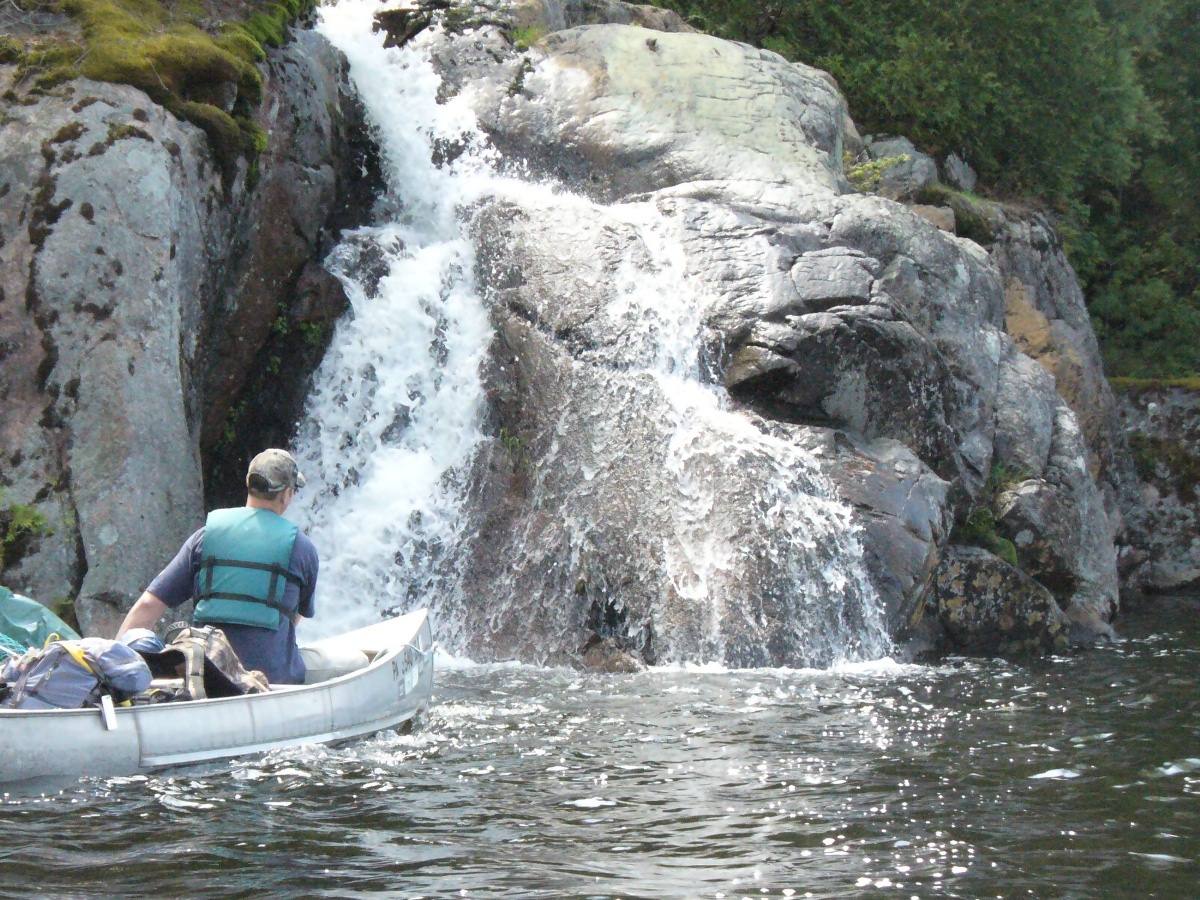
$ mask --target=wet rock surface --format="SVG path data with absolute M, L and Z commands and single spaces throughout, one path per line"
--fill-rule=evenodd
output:
M 683 327 L 695 354 L 693 381 L 704 390 L 729 396 L 720 414 L 816 463 L 817 477 L 791 483 L 814 502 L 831 497 L 849 505 L 853 550 L 817 530 L 797 556 L 811 566 L 845 565 L 880 599 L 889 633 L 900 638 L 920 617 L 939 565 L 977 552 L 948 543 L 950 531 L 982 502 L 997 465 L 1036 478 L 1064 512 L 1051 523 L 1014 501 L 1001 527 L 1038 532 L 1026 560 L 1054 589 L 998 560 L 1000 577 L 1053 627 L 1051 638 L 1005 630 L 1004 646 L 1054 647 L 1065 613 L 1102 625 L 1117 605 L 1112 529 L 1090 466 L 1093 454 L 1050 369 L 1022 351 L 1029 333 L 1009 324 L 1014 283 L 1027 276 L 1045 308 L 1063 287 L 1042 285 L 1029 246 L 1054 254 L 1022 231 L 999 252 L 953 236 L 895 201 L 851 192 L 841 171 L 842 147 L 853 140 L 840 96 L 825 75 L 698 34 L 658 34 L 649 47 L 644 30 L 605 25 L 554 32 L 522 54 L 486 30 L 436 43 L 432 52 L 450 79 L 470 87 L 470 105 L 508 164 L 532 168 L 609 207 L 582 206 L 566 197 L 507 200 L 481 213 L 481 278 L 501 325 L 512 364 L 494 367 L 494 427 L 522 436 L 524 476 L 501 464 L 481 493 L 487 547 L 468 568 L 467 593 L 522 598 L 490 611 L 471 650 L 483 656 L 528 653 L 535 642 L 545 658 L 577 659 L 577 650 L 546 635 L 591 631 L 646 660 L 696 655 L 738 664 L 804 664 L 787 633 L 799 614 L 774 535 L 755 534 L 760 478 L 744 445 L 739 468 L 689 472 L 688 489 L 701 498 L 711 545 L 683 547 L 702 531 L 669 521 L 684 485 L 671 479 L 673 447 L 716 448 L 729 421 L 678 404 L 660 376 L 681 373 L 678 347 L 663 369 L 663 340 Z M 939 581 L 941 616 L 983 582 L 973 576 Z M 1079 409 L 1091 412 L 1092 358 L 1078 355 Z M 1053 311 L 1066 343 L 1082 307 L 1064 303 Z M 911 195 L 937 176 L 932 161 L 916 157 Z M 629 306 L 630 272 L 661 297 Z M 728 546 L 745 549 L 735 563 L 700 572 Z M 1061 559 L 1034 558 L 1048 540 L 1061 545 Z M 950 632 L 973 649 L 986 644 L 963 628 Z M 718 622 L 704 620 L 715 596 L 725 605 Z M 521 636 L 529 616 L 556 619 Z M 836 601 L 818 592 L 813 600 L 829 614 Z M 689 596 L 671 553 L 692 578 Z M 663 258 L 668 246 L 684 248 L 682 259 Z

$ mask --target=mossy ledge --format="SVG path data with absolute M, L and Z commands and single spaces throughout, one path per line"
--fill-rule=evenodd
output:
M 17 66 L 17 83 L 28 87 L 28 94 L 45 93 L 76 77 L 135 86 L 173 114 L 201 128 L 207 136 L 226 185 L 233 183 L 239 157 L 246 156 L 254 172 L 257 157 L 266 147 L 266 135 L 253 119 L 253 112 L 263 98 L 263 80 L 257 64 L 265 59 L 264 46 L 279 46 L 288 38 L 288 26 L 311 15 L 316 0 L 285 0 L 249 3 L 242 20 L 213 22 L 201 0 L 161 3 L 157 0 L 25 0 L 22 5 L 66 14 L 79 24 L 81 37 L 23 43 L 8 36 L 0 47 L 0 60 Z

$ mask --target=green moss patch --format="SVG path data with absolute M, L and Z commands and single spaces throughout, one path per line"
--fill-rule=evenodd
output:
M 978 503 L 965 520 L 955 525 L 950 539 L 954 543 L 976 546 L 989 551 L 1015 567 L 1019 567 L 1016 546 L 997 532 L 996 516 L 1000 495 L 1031 476 L 1029 472 L 995 462 L 981 492 Z
M 227 186 L 233 180 L 240 155 L 253 159 L 265 149 L 265 134 L 252 122 L 253 109 L 262 101 L 263 81 L 256 64 L 265 59 L 264 45 L 278 46 L 286 40 L 290 24 L 312 12 L 316 0 L 289 0 L 257 6 L 243 21 L 223 23 L 215 32 L 202 29 L 206 10 L 195 0 L 164 5 L 156 0 L 60 0 L 56 7 L 80 23 L 83 42 L 63 41 L 27 45 L 7 36 L 0 41 L 0 58 L 18 65 L 17 82 L 43 92 L 77 76 L 137 87 L 173 114 L 201 128 L 207 136 Z
M 3 490 L 0 488 L 0 571 L 18 561 L 31 551 L 33 543 L 37 538 L 51 533 L 46 517 L 31 506 L 17 503 L 3 504 Z

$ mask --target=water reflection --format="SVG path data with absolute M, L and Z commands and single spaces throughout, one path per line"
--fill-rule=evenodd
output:
M 1192 681 L 1200 645 L 1191 608 L 1182 616 L 1133 619 L 1125 627 L 1135 638 L 1117 647 L 1029 664 L 951 659 L 936 666 L 857 666 L 838 671 L 651 672 L 632 676 L 585 676 L 562 670 L 495 668 L 442 672 L 436 706 L 412 734 L 389 734 L 337 748 L 311 748 L 156 776 L 87 781 L 46 795 L 7 796 L 1 810 L 0 882 L 5 896 L 26 896 L 33 887 L 58 895 L 254 896 L 697 897 L 1013 897 L 1192 896 L 1200 873 L 1200 711 Z

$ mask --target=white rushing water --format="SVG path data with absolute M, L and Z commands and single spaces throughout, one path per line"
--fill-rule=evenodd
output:
M 617 298 L 607 309 L 612 318 L 626 321 L 638 347 L 627 352 L 653 375 L 670 406 L 674 425 L 665 464 L 674 481 L 674 530 L 664 544 L 666 573 L 678 595 L 706 609 L 708 620 L 704 656 L 727 657 L 726 615 L 742 615 L 725 607 L 726 587 L 754 564 L 746 532 L 719 520 L 720 490 L 748 463 L 769 474 L 758 483 L 753 506 L 760 511 L 758 527 L 772 537 L 766 542 L 774 566 L 784 571 L 789 582 L 791 626 L 809 661 L 825 665 L 884 657 L 891 648 L 880 603 L 867 574 L 853 516 L 809 454 L 787 439 L 763 431 L 732 407 L 726 389 L 706 375 L 701 357 L 705 316 L 713 301 L 690 273 L 678 224 L 650 201 L 612 205 L 605 211 L 635 229 L 650 261 L 637 264 L 628 259 L 616 284 Z M 818 545 L 833 556 L 823 561 Z
M 432 600 L 442 586 L 441 565 L 460 535 L 465 471 L 480 441 L 483 400 L 479 370 L 491 334 L 488 317 L 473 284 L 473 251 L 457 222 L 456 209 L 487 192 L 493 176 L 471 112 L 461 103 L 437 104 L 438 78 L 417 50 L 385 48 L 370 26 L 380 3 L 346 0 L 321 10 L 320 30 L 349 57 L 351 74 L 380 142 L 392 221 L 347 235 L 328 263 L 345 285 L 351 305 L 316 376 L 296 449 L 312 485 L 297 514 L 323 553 L 318 602 L 338 610 L 337 616 L 318 617 L 306 630 L 307 637 L 378 621 L 380 610 Z M 439 169 L 431 160 L 435 142 L 464 140 L 469 144 L 453 166 Z
M 707 300 L 689 277 L 687 254 L 671 220 L 649 201 L 599 208 L 587 200 L 499 175 L 471 111 L 460 97 L 437 103 L 438 78 L 417 40 L 402 49 L 385 49 L 371 22 L 379 2 L 343 0 L 321 10 L 320 30 L 343 52 L 381 147 L 388 193 L 378 218 L 391 220 L 347 235 L 327 262 L 346 287 L 351 305 L 315 378 L 295 449 L 311 485 L 298 501 L 295 513 L 323 554 L 316 621 L 302 626 L 307 639 L 376 621 L 383 610 L 430 605 L 443 640 L 454 648 L 458 625 L 440 610 L 457 591 L 453 562 L 465 529 L 464 501 L 471 464 L 485 437 L 481 429 L 485 403 L 479 372 L 492 334 L 487 312 L 473 279 L 474 251 L 458 212 L 485 197 L 501 195 L 572 207 L 576 214 L 613 216 L 636 231 L 651 260 L 631 258 L 618 276 L 606 314 L 625 337 L 620 351 L 636 370 L 653 374 L 672 408 L 675 428 L 666 457 L 676 515 L 675 533 L 665 541 L 666 574 L 680 596 L 706 610 L 710 635 L 705 655 L 722 646 L 723 579 L 744 561 L 734 535 L 723 532 L 710 515 L 722 473 L 745 457 L 767 462 L 771 483 L 761 485 L 756 503 L 780 566 L 790 573 L 799 610 L 795 627 L 820 646 L 813 656 L 827 662 L 883 656 L 888 646 L 881 615 L 863 570 L 849 510 L 837 500 L 809 457 L 786 440 L 765 434 L 730 409 L 725 390 L 704 380 L 699 349 Z M 817 539 L 836 549 L 837 564 L 814 566 L 809 552 Z M 436 166 L 432 160 L 439 141 L 466 147 L 453 163 Z M 855 615 L 841 608 L 849 594 Z

